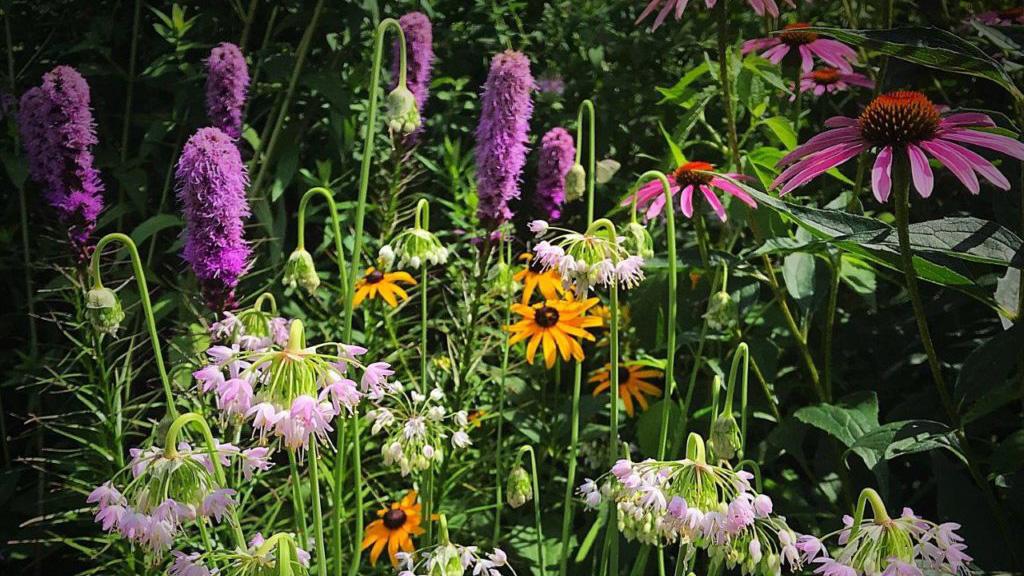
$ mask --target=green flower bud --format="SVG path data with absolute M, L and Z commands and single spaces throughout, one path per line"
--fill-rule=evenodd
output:
M 566 202 L 573 202 L 582 198 L 586 190 L 586 172 L 581 164 L 575 163 L 566 174 L 565 179 L 565 194 Z
M 706 320 L 709 328 L 718 331 L 723 331 L 730 330 L 737 326 L 739 322 L 739 315 L 738 304 L 734 301 L 729 293 L 724 291 L 719 291 L 711 296 L 709 300 L 707 311 L 704 317 Z
M 492 280 L 495 291 L 504 296 L 510 296 L 516 293 L 519 288 L 519 284 L 514 280 L 515 270 L 505 262 L 499 262 L 494 269 L 495 271 Z
M 86 296 L 87 315 L 94 328 L 102 334 L 114 335 L 118 329 L 125 316 L 121 303 L 117 295 L 111 289 L 104 287 L 90 289 Z
M 420 116 L 413 93 L 404 85 L 400 85 L 388 94 L 386 102 L 386 118 L 389 128 L 393 133 L 408 134 L 420 127 Z
M 741 447 L 739 426 L 734 417 L 730 414 L 723 414 L 717 419 L 712 427 L 710 441 L 716 457 L 720 459 L 729 460 L 733 458 Z
M 286 264 L 283 279 L 283 284 L 293 289 L 297 286 L 301 286 L 308 294 L 314 294 L 320 284 L 320 280 L 318 275 L 311 254 L 305 250 L 296 248 L 290 256 Z
M 507 479 L 506 494 L 507 503 L 513 508 L 518 508 L 527 502 L 532 500 L 533 496 L 529 474 L 522 466 L 517 466 L 510 471 Z
M 449 542 L 439 547 L 433 554 L 433 561 L 429 576 L 463 576 L 465 570 L 462 564 L 458 549 Z
M 638 222 L 630 222 L 623 231 L 623 235 L 625 239 L 623 246 L 630 254 L 637 255 L 646 260 L 654 257 L 653 240 L 647 228 Z

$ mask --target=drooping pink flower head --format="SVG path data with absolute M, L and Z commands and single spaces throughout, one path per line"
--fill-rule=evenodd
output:
M 745 178 L 740 174 L 729 173 L 719 174 L 714 172 L 714 166 L 705 162 L 687 162 L 680 166 L 668 176 L 672 197 L 681 191 L 679 204 L 681 212 L 688 218 L 692 218 L 694 211 L 693 204 L 694 192 L 699 191 L 722 222 L 727 221 L 727 215 L 724 207 L 715 193 L 716 189 L 733 196 L 752 208 L 756 208 L 757 204 L 748 193 L 727 178 L 735 180 Z M 653 179 L 639 188 L 634 195 L 627 196 L 622 202 L 623 207 L 631 205 L 635 195 L 638 210 L 645 210 L 645 219 L 651 219 L 661 214 L 666 202 L 661 182 Z
M 548 220 L 557 220 L 561 215 L 561 208 L 565 200 L 565 177 L 573 164 L 575 156 L 575 147 L 573 138 L 564 128 L 556 127 L 547 132 L 542 138 L 539 152 L 537 188 L 533 200 L 542 217 Z
M 777 65 L 793 50 L 797 50 L 801 61 L 801 69 L 804 74 L 812 71 L 814 56 L 842 72 L 848 73 L 852 72 L 852 65 L 857 63 L 857 54 L 852 48 L 836 40 L 819 37 L 817 33 L 806 30 L 811 24 L 800 22 L 786 25 L 778 34 L 765 38 L 752 39 L 743 43 L 741 50 L 742 54 L 763 50 L 760 56 Z
M 984 12 L 977 14 L 974 18 L 984 24 L 991 26 L 1005 26 L 1020 25 L 1024 24 L 1024 7 L 1017 7 L 1001 10 L 993 10 Z
M 414 95 L 419 113 L 423 114 L 429 94 L 429 87 L 434 56 L 432 45 L 432 24 L 428 17 L 420 12 L 410 12 L 405 14 L 398 20 L 405 36 L 407 51 L 406 69 L 407 73 L 407 86 Z M 392 51 L 393 57 L 391 70 L 392 90 L 396 87 L 399 76 L 400 66 L 400 48 L 396 40 Z
M 476 132 L 477 149 L 476 160 L 478 187 L 478 217 L 488 227 L 493 228 L 513 217 L 508 202 L 520 196 L 520 179 L 526 157 L 529 123 L 533 109 L 531 91 L 535 88 L 528 58 L 522 53 L 509 50 L 494 56 L 483 91 L 481 116 Z
M 68 66 L 58 66 L 43 76 L 41 87 L 31 89 L 23 95 L 19 115 L 19 127 L 29 161 L 30 177 L 43 187 L 45 199 L 57 212 L 62 223 L 68 226 L 68 236 L 80 259 L 88 258 L 90 250 L 90 238 L 103 205 L 102 194 L 104 187 L 93 164 L 92 148 L 97 142 L 88 83 L 75 69 Z
M 218 312 L 234 306 L 234 290 L 242 274 L 246 272 L 250 264 L 250 248 L 244 237 L 244 221 L 250 214 L 245 189 L 249 179 L 234 140 L 217 128 L 209 127 L 198 130 L 185 144 L 178 162 L 176 173 L 177 194 L 185 215 L 185 244 L 182 256 L 191 266 L 198 279 L 208 307 Z
M 234 139 L 240 138 L 242 126 L 242 114 L 246 99 L 250 78 L 246 61 L 240 49 L 234 44 L 224 42 L 212 49 L 206 62 L 208 71 L 206 86 L 206 101 L 207 113 L 212 125 Z
M 650 0 L 645 8 L 635 22 L 638 24 L 656 11 L 658 11 L 651 29 L 656 30 L 670 14 L 674 12 L 674 18 L 679 21 L 690 0 Z M 759 16 L 764 16 L 766 13 L 773 17 L 779 17 L 779 8 L 775 0 L 747 0 L 748 5 Z M 717 0 L 705 0 L 705 5 L 709 10 L 715 7 Z M 789 7 L 796 7 L 792 0 L 784 0 Z
M 799 92 L 811 92 L 816 96 L 820 96 L 826 93 L 831 94 L 836 92 L 849 90 L 852 85 L 870 89 L 874 89 L 874 83 L 865 75 L 854 72 L 845 72 L 833 67 L 820 67 L 814 70 L 802 74 L 799 87 Z
M 1024 161 L 1024 144 L 1010 137 L 977 129 L 996 126 L 991 118 L 983 113 L 970 112 L 945 115 L 924 94 L 914 91 L 896 91 L 877 96 L 857 118 L 838 116 L 824 122 L 828 130 L 815 136 L 781 159 L 778 166 L 787 168 L 774 180 L 773 187 L 780 187 L 780 194 L 785 194 L 815 178 L 829 169 L 840 165 L 864 152 L 873 151 L 877 153 L 872 171 L 872 191 L 879 202 L 886 202 L 891 192 L 891 169 L 894 155 L 904 155 L 908 158 L 914 187 L 922 198 L 930 196 L 933 186 L 933 174 L 928 155 L 950 170 L 972 194 L 979 194 L 978 174 L 1001 189 L 1010 190 L 1010 183 L 989 161 L 963 145 L 968 144 L 997 151 Z

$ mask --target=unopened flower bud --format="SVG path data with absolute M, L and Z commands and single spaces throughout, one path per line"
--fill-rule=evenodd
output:
M 391 245 L 385 244 L 378 249 L 378 259 L 380 266 L 380 268 L 386 270 L 391 268 L 394 263 L 396 255 Z
M 408 134 L 416 130 L 420 125 L 420 117 L 415 98 L 412 92 L 404 85 L 399 85 L 388 94 L 386 102 L 387 109 L 386 118 L 389 128 L 393 133 L 402 134 Z
M 716 457 L 721 459 L 728 460 L 733 458 L 741 447 L 739 427 L 734 417 L 730 414 L 724 414 L 717 419 L 712 427 L 710 441 Z
M 518 508 L 527 502 L 532 500 L 533 496 L 529 474 L 522 466 L 516 466 L 508 474 L 506 490 L 506 502 L 513 508 Z
M 566 202 L 572 202 L 582 198 L 586 190 L 586 172 L 581 164 L 575 163 L 566 174 L 565 179 L 565 194 Z
M 725 291 L 719 291 L 712 295 L 709 301 L 707 311 L 704 317 L 707 321 L 708 327 L 714 330 L 721 331 L 730 330 L 738 324 L 739 320 L 739 313 L 738 304 L 734 301 L 729 293 Z
M 653 245 L 653 240 L 647 228 L 638 222 L 629 222 L 623 231 L 624 241 L 623 246 L 630 254 L 639 256 L 645 260 L 653 258 L 654 254 Z
M 458 549 L 450 543 L 446 543 L 438 548 L 433 554 L 429 576 L 462 576 L 465 572 Z
M 314 294 L 320 283 L 320 279 L 316 271 L 312 256 L 304 249 L 297 248 L 291 254 L 286 264 L 283 279 L 283 284 L 293 289 L 297 286 L 301 287 L 309 294 Z
M 86 296 L 86 304 L 88 317 L 94 328 L 102 334 L 114 335 L 119 327 L 125 316 L 120 300 L 113 291 L 105 287 L 99 287 L 89 290 Z

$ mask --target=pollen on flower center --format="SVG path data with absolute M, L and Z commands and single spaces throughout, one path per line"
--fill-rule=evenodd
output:
M 833 84 L 839 81 L 840 77 L 838 69 L 831 67 L 822 67 L 811 72 L 812 79 L 816 84 L 825 85 Z
M 536 324 L 544 328 L 549 328 L 554 326 L 558 323 L 560 316 L 558 310 L 553 307 L 547 306 L 546 305 L 539 308 L 535 311 L 534 319 Z
M 699 162 L 687 162 L 677 168 L 672 174 L 673 179 L 681 186 L 708 184 L 714 176 L 710 172 L 715 168 L 711 163 Z
M 817 33 L 804 30 L 810 27 L 809 23 L 799 22 L 786 25 L 779 34 L 779 39 L 784 43 L 791 46 L 798 46 L 808 44 L 818 39 Z
M 920 92 L 912 91 L 895 91 L 878 96 L 864 109 L 859 118 L 859 125 L 863 137 L 873 144 L 883 146 L 899 146 L 932 138 L 937 130 L 941 118 L 930 99 Z
M 407 519 L 406 513 L 400 509 L 393 509 L 386 512 L 383 517 L 383 524 L 390 530 L 395 530 L 403 526 Z
M 365 281 L 370 284 L 374 284 L 382 281 L 384 277 L 384 273 L 379 270 L 374 270 L 365 276 Z

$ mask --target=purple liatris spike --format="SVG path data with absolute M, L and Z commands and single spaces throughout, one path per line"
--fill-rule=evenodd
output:
M 561 208 L 565 200 L 565 176 L 573 165 L 575 156 L 575 148 L 573 138 L 564 128 L 556 127 L 547 132 L 543 137 L 541 141 L 538 164 L 538 179 L 536 193 L 533 200 L 542 217 L 548 220 L 557 220 L 561 215 Z
M 182 256 L 190 264 L 200 283 L 203 294 L 209 308 L 218 311 L 234 306 L 234 291 L 241 275 L 246 272 L 250 264 L 250 248 L 244 238 L 244 221 L 250 214 L 245 189 L 248 183 L 248 176 L 234 141 L 218 128 L 200 128 L 185 144 L 178 162 L 176 173 L 177 194 L 185 215 L 185 244 Z
M 430 20 L 425 14 L 418 12 L 411 12 L 402 16 L 399 21 L 405 37 L 407 49 L 407 86 L 414 95 L 418 110 L 422 116 L 429 94 L 429 86 L 434 55 L 432 44 L 432 26 Z M 392 51 L 393 57 L 391 70 L 392 90 L 397 86 L 400 69 L 400 50 L 397 39 Z
M 531 95 L 534 85 L 528 58 L 521 53 L 509 50 L 494 56 L 484 88 L 481 117 L 476 132 L 477 147 L 476 158 L 479 202 L 478 207 L 478 216 L 483 223 L 492 227 L 510 219 L 513 215 L 508 205 L 509 201 L 520 196 L 519 182 L 527 151 L 526 143 L 533 106 Z
M 23 95 L 19 115 L 19 127 L 29 160 L 29 169 L 32 179 L 43 187 L 46 200 L 58 213 L 62 222 L 68 226 L 68 235 L 80 258 L 86 258 L 89 252 L 90 238 L 103 205 L 102 194 L 104 187 L 94 166 L 91 149 L 97 142 L 93 117 L 90 105 L 90 91 L 86 80 L 74 69 L 67 66 L 58 66 L 43 76 L 42 87 L 30 89 Z
M 212 124 L 232 138 L 240 138 L 242 126 L 242 115 L 250 79 L 247 64 L 241 51 L 236 45 L 224 42 L 213 48 L 206 62 L 208 71 L 206 87 L 206 100 L 207 114 Z

